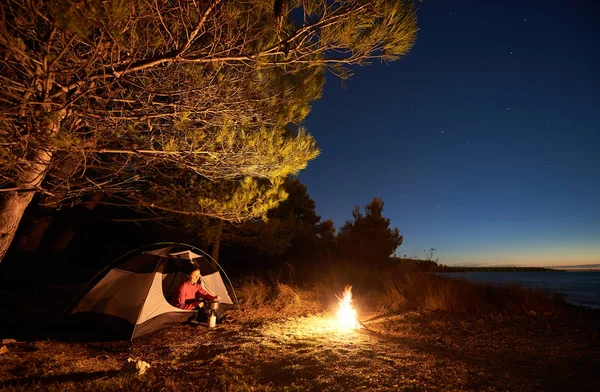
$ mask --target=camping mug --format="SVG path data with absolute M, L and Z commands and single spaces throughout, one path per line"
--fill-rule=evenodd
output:
M 219 306 L 219 302 L 217 301 L 212 301 L 214 302 L 209 302 L 209 305 L 208 310 L 214 311 L 218 310 Z

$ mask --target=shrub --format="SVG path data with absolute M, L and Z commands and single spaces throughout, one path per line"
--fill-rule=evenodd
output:
M 405 310 L 409 307 L 409 304 L 406 297 L 406 288 L 404 284 L 397 279 L 395 279 L 388 277 L 382 277 L 383 287 L 383 291 L 380 298 L 380 305 L 386 310 L 394 312 Z
M 253 307 L 259 307 L 265 305 L 270 295 L 271 289 L 260 279 L 254 277 L 250 277 L 244 279 L 236 291 L 239 296 L 239 300 L 241 305 Z
M 531 289 L 516 285 L 493 285 L 467 281 L 463 279 L 455 279 L 427 273 L 408 273 L 403 276 L 404 288 L 407 298 L 411 305 L 431 310 L 439 310 L 463 313 L 488 313 L 492 312 L 515 313 L 521 313 L 526 312 L 531 314 L 546 313 L 557 313 L 560 302 L 552 299 L 540 289 Z
M 238 290 L 241 304 L 254 307 L 271 306 L 274 311 L 330 311 L 337 308 L 337 300 L 346 285 L 352 285 L 354 303 L 357 308 L 381 309 L 396 312 L 417 308 L 458 313 L 482 314 L 507 313 L 549 314 L 558 315 L 565 313 L 567 308 L 560 296 L 551 297 L 539 289 L 530 289 L 515 285 L 494 285 L 467 281 L 463 279 L 456 279 L 425 272 L 415 272 L 400 268 L 383 271 L 373 268 L 344 264 L 326 266 L 315 270 L 312 278 L 304 289 L 294 285 L 277 282 L 267 285 L 263 280 L 253 277 L 245 279 Z
M 302 307 L 302 294 L 300 290 L 289 285 L 281 283 L 277 283 L 274 288 L 275 288 L 274 299 L 273 297 L 272 303 L 276 309 L 280 310 L 291 309 L 296 309 Z

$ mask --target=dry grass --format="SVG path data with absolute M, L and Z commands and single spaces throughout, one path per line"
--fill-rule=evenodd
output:
M 241 305 L 245 312 L 247 317 L 258 319 L 266 317 L 285 317 L 320 313 L 322 308 L 319 297 L 313 288 L 303 288 L 290 285 L 279 282 L 269 285 L 259 278 L 254 277 L 244 280 L 236 289 Z
M 514 286 L 495 287 L 444 278 L 436 275 L 346 268 L 341 271 L 323 271 L 319 279 L 300 287 L 279 282 L 269 284 L 258 278 L 249 278 L 236 288 L 243 305 L 241 311 L 229 311 L 236 322 L 208 330 L 204 326 L 178 325 L 141 338 L 130 344 L 121 342 L 94 344 L 47 341 L 8 344 L 9 351 L 0 358 L 0 389 L 13 391 L 147 391 L 215 390 L 220 391 L 317 391 L 476 390 L 595 390 L 597 373 L 600 369 L 600 349 L 597 324 L 592 327 L 580 320 L 557 317 L 561 306 L 543 293 Z M 359 317 L 367 328 L 356 331 L 340 331 L 332 317 L 345 283 L 352 285 Z M 122 374 L 121 369 L 129 356 L 147 361 L 151 366 L 146 375 L 139 377 Z M 344 278 L 334 278 L 334 273 L 341 273 Z
M 483 313 L 502 313 L 557 314 L 567 310 L 564 304 L 548 296 L 543 290 L 526 288 L 516 285 L 509 285 L 497 286 L 471 282 L 461 279 L 453 279 L 426 273 L 409 273 L 400 277 L 395 285 L 390 284 L 386 285 L 386 294 L 390 297 L 395 298 L 395 296 L 405 297 L 412 306 L 430 310 L 437 310 L 450 312 L 478 314 Z
M 541 319 L 524 315 L 497 321 L 430 311 L 408 311 L 395 315 L 359 312 L 368 328 L 356 331 L 339 330 L 329 314 L 279 318 L 277 312 L 258 318 L 245 311 L 232 312 L 237 322 L 208 330 L 203 326 L 181 325 L 168 328 L 134 341 L 130 347 L 119 342 L 98 344 L 46 342 L 9 344 L 9 351 L 0 362 L 0 389 L 12 391 L 183 391 L 391 391 L 414 390 L 594 390 L 600 355 L 600 345 L 590 339 L 596 331 L 585 332 L 580 324 L 576 334 L 571 324 L 558 322 L 556 318 Z M 151 363 L 151 368 L 141 377 L 124 375 L 120 370 L 129 355 Z M 571 377 L 576 370 L 578 377 Z
M 30 344 L 25 342 L 8 345 L 9 351 L 3 355 L 0 367 L 0 374 L 4 374 L 3 381 L 7 381 L 6 376 L 11 376 L 4 385 L 0 385 L 0 389 L 8 391 L 113 391 L 117 390 L 138 391 L 147 391 L 150 386 L 146 380 L 121 372 L 124 362 L 124 357 L 95 352 L 82 344 L 73 344 L 49 341 L 42 341 Z M 169 385 L 167 379 L 164 385 Z M 176 390 L 166 388 L 162 390 Z
M 517 285 L 502 285 L 496 286 L 445 277 L 429 273 L 409 272 L 402 270 L 393 270 L 382 272 L 372 268 L 362 268 L 346 266 L 339 266 L 320 271 L 322 273 L 305 286 L 299 287 L 276 282 L 270 286 L 259 278 L 254 277 L 243 282 L 237 290 L 246 309 L 266 307 L 276 311 L 291 312 L 313 311 L 318 308 L 331 312 L 337 305 L 336 297 L 340 295 L 347 284 L 353 285 L 356 306 L 368 309 L 392 312 L 398 312 L 414 309 L 423 309 L 463 314 L 521 314 L 526 313 L 532 315 L 547 314 L 568 316 L 568 308 L 559 296 L 552 297 L 540 289 L 525 288 Z
M 176 387 L 176 382 L 168 379 L 161 382 L 150 382 L 146 379 L 141 379 L 134 376 L 126 375 L 121 375 L 116 373 L 108 372 L 103 377 L 102 373 L 98 373 L 98 379 L 93 379 L 83 383 L 76 381 L 61 381 L 61 378 L 57 378 L 55 382 L 48 384 L 44 377 L 44 382 L 35 380 L 30 383 L 25 382 L 21 385 L 12 385 L 2 389 L 5 391 L 43 391 L 54 392 L 71 391 L 76 392 L 81 391 L 88 392 L 99 392 L 126 391 L 139 392 L 152 390 L 169 391 L 179 391 Z
M 253 277 L 249 277 L 242 281 L 239 287 L 235 288 L 239 299 L 240 305 L 247 307 L 259 307 L 265 305 L 271 294 L 271 288 L 266 285 L 263 280 Z
M 271 302 L 272 306 L 278 311 L 295 310 L 302 308 L 305 301 L 303 299 L 304 293 L 300 289 L 281 283 L 277 283 L 274 288 L 274 294 L 273 298 Z
M 397 280 L 387 277 L 383 279 L 383 291 L 380 299 L 382 309 L 393 312 L 397 312 L 409 309 L 409 304 L 406 295 L 406 286 Z

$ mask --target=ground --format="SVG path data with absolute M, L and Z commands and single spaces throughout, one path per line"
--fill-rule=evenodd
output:
M 6 344 L 8 351 L 0 355 L 0 388 L 8 390 L 157 390 L 292 391 L 361 391 L 434 390 L 520 391 L 543 390 L 596 390 L 600 364 L 600 340 L 597 314 L 580 316 L 567 320 L 550 315 L 529 314 L 487 317 L 428 311 L 407 311 L 394 314 L 373 313 L 359 315 L 365 326 L 359 330 L 339 331 L 329 313 L 283 314 L 272 309 L 230 312 L 235 321 L 210 330 L 204 325 L 177 325 L 129 342 L 72 343 L 54 340 L 19 341 Z M 121 370 L 129 357 L 150 363 L 150 367 L 144 375 L 127 375 Z

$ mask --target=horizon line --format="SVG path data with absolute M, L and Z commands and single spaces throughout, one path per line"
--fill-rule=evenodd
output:
M 600 269 L 600 263 L 579 264 L 559 265 L 535 264 L 537 265 L 529 264 L 499 264 L 477 263 L 468 263 L 466 264 L 457 264 L 445 265 L 451 267 L 464 267 L 468 268 L 470 267 L 485 268 L 487 267 L 492 268 L 497 267 L 520 268 L 538 268 L 561 269 Z

